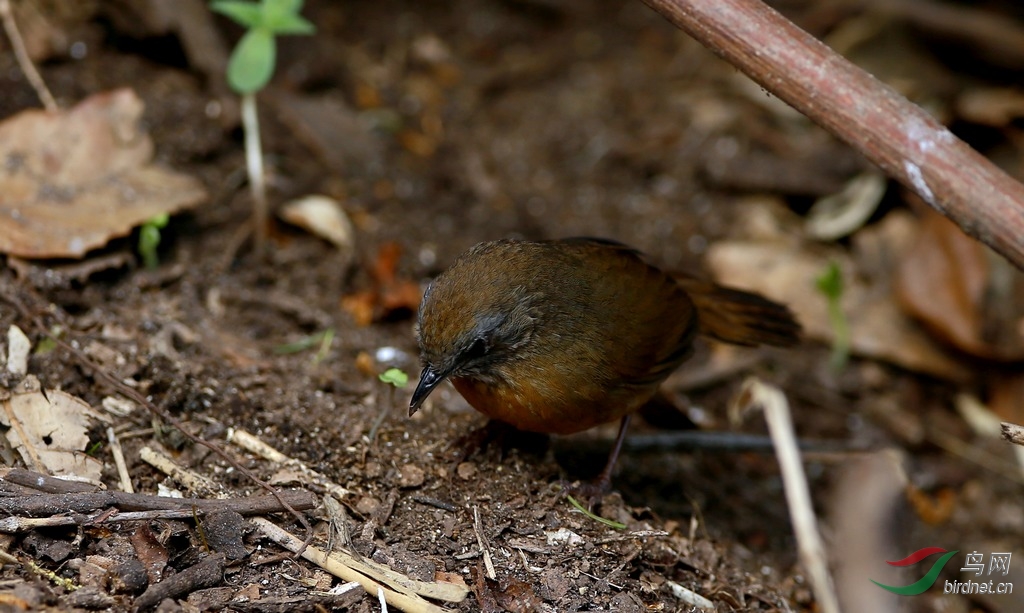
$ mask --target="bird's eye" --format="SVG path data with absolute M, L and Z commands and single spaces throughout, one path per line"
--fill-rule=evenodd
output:
M 463 354 L 465 361 L 471 361 L 482 357 L 487 354 L 488 348 L 486 340 L 482 337 L 478 337 L 474 341 L 465 351 Z

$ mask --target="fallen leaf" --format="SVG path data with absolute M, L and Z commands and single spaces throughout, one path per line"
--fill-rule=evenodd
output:
M 168 549 L 153 532 L 148 522 L 139 522 L 136 528 L 130 531 L 129 537 L 137 558 L 144 566 L 151 584 L 157 583 L 162 580 L 170 555 Z
M 84 480 L 98 483 L 103 465 L 100 461 L 85 454 L 85 449 L 89 442 L 87 432 L 99 417 L 88 404 L 76 397 L 59 390 L 48 390 L 43 395 L 38 379 L 29 374 L 12 390 L 1 399 L 3 410 L 0 414 L 0 422 L 8 429 L 5 434 L 12 447 L 16 449 L 28 466 L 37 471 L 57 476 L 73 476 Z
M 350 255 L 353 249 L 354 235 L 353 226 L 346 213 L 337 201 L 326 196 L 318 195 L 311 195 L 291 201 L 281 207 L 279 215 L 284 221 L 302 228 L 317 236 L 325 239 L 335 245 L 341 253 Z
M 1003 360 L 1024 360 L 1024 275 L 982 244 L 964 234 L 955 224 L 939 214 L 922 209 L 920 236 L 899 261 L 895 283 L 895 290 L 901 305 L 907 312 L 927 325 L 938 337 L 964 351 L 980 357 Z
M 24 111 L 0 123 L 0 159 L 5 160 L 0 173 L 0 252 L 27 258 L 79 257 L 115 238 L 130 233 L 132 228 L 162 213 L 172 213 L 199 204 L 207 194 L 196 178 L 152 165 L 153 144 L 149 136 L 137 128 L 144 106 L 132 89 L 123 89 L 93 95 L 69 110 L 52 113 L 39 110 Z

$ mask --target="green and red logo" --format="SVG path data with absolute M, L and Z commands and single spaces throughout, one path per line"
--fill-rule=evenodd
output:
M 939 553 L 944 554 L 934 562 L 931 568 L 922 578 L 915 582 L 904 586 L 889 586 L 873 580 L 870 580 L 880 587 L 895 594 L 912 596 L 922 594 L 933 586 L 946 563 L 956 554 L 958 550 L 951 551 L 938 547 L 925 547 L 898 561 L 886 561 L 888 565 L 900 567 L 912 566 L 933 555 Z

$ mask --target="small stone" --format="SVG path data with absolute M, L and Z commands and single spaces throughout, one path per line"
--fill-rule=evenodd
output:
M 140 561 L 136 559 L 129 559 L 118 565 L 114 568 L 111 577 L 111 588 L 116 593 L 141 593 L 149 584 L 149 578 L 145 565 Z
M 357 501 L 355 507 L 356 511 L 365 516 L 373 515 L 380 507 L 381 504 L 379 500 L 371 496 L 364 496 Z
M 477 474 L 477 468 L 474 462 L 463 462 L 457 465 L 456 470 L 458 477 L 464 480 L 470 480 Z
M 383 466 L 378 462 L 370 461 L 365 464 L 363 471 L 364 476 L 370 479 L 375 479 L 380 478 L 383 473 Z
M 424 469 L 414 464 L 407 464 L 401 467 L 399 475 L 399 486 L 403 488 L 412 488 L 421 486 L 424 483 L 426 475 Z

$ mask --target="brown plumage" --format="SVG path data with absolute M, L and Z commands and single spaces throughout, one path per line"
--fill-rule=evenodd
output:
M 619 243 L 597 239 L 566 239 L 540 242 L 505 240 L 482 243 L 467 251 L 433 281 L 423 297 L 418 316 L 418 337 L 424 369 L 410 405 L 410 416 L 438 384 L 448 378 L 472 406 L 484 414 L 527 431 L 566 434 L 627 417 L 652 398 L 659 384 L 689 356 L 697 332 L 731 343 L 746 345 L 791 345 L 797 341 L 800 329 L 787 308 L 755 294 L 692 279 L 676 278 L 647 263 L 639 253 Z

